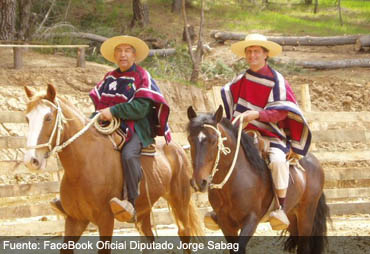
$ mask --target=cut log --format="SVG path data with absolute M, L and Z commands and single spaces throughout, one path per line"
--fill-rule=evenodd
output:
M 149 52 L 149 56 L 165 56 L 172 55 L 176 53 L 176 49 L 174 48 L 169 48 L 167 49 L 151 49 Z
M 53 35 L 53 36 L 60 37 L 67 36 L 72 37 L 85 39 L 102 43 L 103 42 L 108 38 L 106 37 L 90 33 L 76 32 L 64 32 L 66 33 L 54 34 Z M 149 56 L 165 56 L 172 55 L 176 53 L 176 50 L 173 48 L 169 48 L 167 49 L 151 49 L 149 52 Z
M 292 46 L 331 46 L 338 45 L 355 44 L 357 39 L 359 38 L 359 35 L 352 35 L 348 36 L 342 36 L 322 37 L 318 37 L 306 36 L 300 37 L 278 36 L 267 36 L 267 39 L 275 42 L 281 45 Z M 235 40 L 244 40 L 247 34 L 241 33 L 236 33 L 216 31 L 216 32 L 211 33 L 211 37 L 218 41 Z
M 369 48 L 370 48 L 370 35 L 363 35 L 365 36 L 361 36 L 356 40 L 355 49 L 357 51 L 364 51 Z
M 365 58 L 363 59 L 345 59 L 341 60 L 325 61 L 303 61 L 295 62 L 296 65 L 301 66 L 305 68 L 324 69 L 332 69 L 345 68 L 362 67 L 369 68 L 370 66 L 370 60 L 369 58 Z
M 86 39 L 98 42 L 103 42 L 107 39 L 109 38 L 102 36 L 90 33 L 78 32 L 65 32 L 63 33 L 58 33 L 52 34 L 52 36 L 57 37 L 70 37 Z

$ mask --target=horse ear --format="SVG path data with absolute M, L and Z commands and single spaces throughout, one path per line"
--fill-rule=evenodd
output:
M 34 92 L 29 88 L 26 86 L 24 86 L 24 89 L 26 94 L 29 99 L 33 97 L 34 96 Z
M 222 120 L 223 112 L 223 108 L 220 104 L 219 106 L 213 117 L 213 118 L 216 122 L 217 123 L 221 121 Z
M 187 114 L 189 119 L 190 120 L 196 117 L 197 115 L 192 106 L 189 106 L 187 110 Z
M 54 86 L 50 84 L 48 84 L 47 91 L 47 95 L 46 93 L 45 99 L 50 100 L 48 101 L 54 102 L 54 100 L 56 96 L 56 90 Z

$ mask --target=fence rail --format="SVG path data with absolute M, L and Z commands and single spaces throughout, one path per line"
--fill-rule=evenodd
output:
M 86 66 L 85 61 L 85 48 L 89 48 L 89 45 L 28 45 L 24 44 L 20 45 L 21 44 L 0 44 L 0 48 L 13 48 L 14 64 L 14 68 L 17 69 L 21 69 L 23 66 L 23 53 L 24 49 L 29 48 L 77 48 L 77 67 L 84 67 Z

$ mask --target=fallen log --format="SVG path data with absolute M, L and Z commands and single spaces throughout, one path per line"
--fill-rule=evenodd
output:
M 296 36 L 266 36 L 268 40 L 273 41 L 281 45 L 292 46 L 330 46 L 351 44 L 355 44 L 357 39 L 361 36 L 357 35 L 350 35 L 348 36 L 340 36 L 322 37 L 304 36 L 300 37 Z M 244 40 L 247 34 L 242 33 L 238 33 L 224 32 L 219 31 L 211 33 L 211 37 L 219 41 L 223 42 L 227 40 Z
M 165 49 L 152 49 L 149 51 L 149 55 L 147 56 L 165 56 L 172 55 L 176 53 L 176 49 L 174 48 L 169 48 Z
M 359 52 L 360 51 L 364 51 L 368 48 L 370 48 L 370 35 L 363 35 L 365 36 L 360 36 L 356 41 L 355 46 L 355 50 Z
M 57 37 L 70 37 L 86 39 L 98 42 L 103 42 L 107 39 L 109 38 L 102 36 L 90 33 L 78 32 L 65 32 L 57 34 L 59 33 L 52 34 L 52 36 Z
M 77 38 L 86 39 L 102 43 L 103 42 L 109 38 L 102 36 L 94 34 L 81 32 L 64 32 L 66 33 L 54 34 L 53 35 L 53 36 L 62 37 L 68 37 L 66 36 Z M 176 53 L 176 49 L 174 48 L 168 48 L 166 49 L 150 49 L 149 54 L 149 56 L 167 56 L 172 55 Z
M 365 59 L 366 58 L 362 59 L 345 59 L 341 60 L 325 61 L 304 61 L 294 62 L 295 65 L 301 66 L 305 68 L 324 69 L 332 69 L 345 68 L 360 67 L 364 67 L 369 68 L 370 66 L 370 60 L 369 58 Z

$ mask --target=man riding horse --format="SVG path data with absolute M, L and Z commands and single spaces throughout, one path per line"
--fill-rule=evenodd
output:
M 289 221 L 285 211 L 284 203 L 286 196 L 289 180 L 289 164 L 287 161 L 287 154 L 291 151 L 301 157 L 305 156 L 309 149 L 311 141 L 311 136 L 306 122 L 298 106 L 293 92 L 289 84 L 280 73 L 270 67 L 267 63 L 267 58 L 279 55 L 282 51 L 282 47 L 278 44 L 267 40 L 265 36 L 258 34 L 250 34 L 244 40 L 231 45 L 232 52 L 238 56 L 245 57 L 249 65 L 249 69 L 222 88 L 221 93 L 225 111 L 228 119 L 232 120 L 239 115 L 243 113 L 245 127 L 244 131 L 258 131 L 264 140 L 268 140 L 269 146 L 267 150 L 269 165 L 275 190 L 278 197 L 279 205 L 278 209 L 270 213 L 270 223 L 273 229 L 279 230 L 286 229 L 289 225 Z M 212 223 L 214 214 L 210 214 L 206 219 Z
M 155 82 L 152 78 L 148 71 L 136 64 L 148 57 L 149 49 L 145 42 L 135 37 L 129 36 L 117 36 L 106 40 L 101 46 L 101 53 L 105 59 L 118 65 L 118 68 L 107 73 L 104 77 L 89 94 L 95 106 L 95 110 L 101 113 L 100 120 L 105 121 L 110 121 L 115 117 L 121 120 L 121 124 L 120 129 L 124 132 L 125 140 L 122 150 L 122 164 L 123 164 L 125 184 L 127 188 L 127 200 L 121 200 L 115 197 L 110 200 L 111 209 L 116 219 L 120 221 L 133 221 L 135 213 L 135 201 L 138 197 L 139 183 L 142 177 L 142 169 L 140 159 L 142 148 L 149 147 L 155 143 L 154 136 L 159 135 L 164 136 L 167 143 L 171 141 L 170 131 L 167 123 L 169 114 L 169 107 Z M 58 199 L 51 204 L 61 210 L 62 208 Z M 122 191 L 125 193 L 125 186 Z

